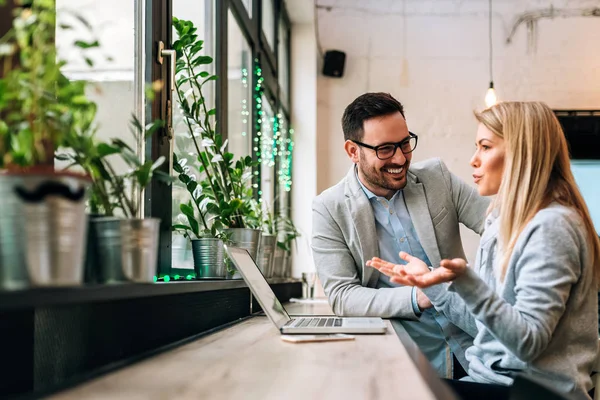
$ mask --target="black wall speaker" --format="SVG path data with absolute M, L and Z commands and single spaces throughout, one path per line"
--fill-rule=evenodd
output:
M 325 52 L 324 58 L 323 71 L 322 71 L 325 76 L 335 77 L 339 78 L 343 76 L 346 56 L 345 52 L 334 50 L 330 50 Z

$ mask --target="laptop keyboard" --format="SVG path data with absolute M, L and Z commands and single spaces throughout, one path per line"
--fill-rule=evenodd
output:
M 313 318 L 298 318 L 296 321 L 295 327 L 338 327 L 342 325 L 342 318 L 323 318 L 315 317 Z

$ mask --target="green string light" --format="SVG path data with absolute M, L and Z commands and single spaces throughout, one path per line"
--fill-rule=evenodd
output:
M 262 71 L 258 59 L 254 59 L 254 73 L 256 80 L 253 97 L 256 109 L 255 127 L 256 131 L 256 136 L 254 140 L 253 152 L 256 160 L 263 165 L 270 167 L 278 164 L 277 178 L 282 188 L 287 192 L 291 192 L 292 182 L 292 159 L 294 143 L 293 136 L 294 130 L 287 126 L 287 121 L 281 113 L 267 119 L 263 105 L 263 95 L 264 93 Z M 256 181 L 253 185 L 253 188 L 260 188 L 261 184 L 258 170 L 255 171 Z M 259 191 L 259 202 L 262 202 L 262 191 Z
M 262 71 L 258 59 L 254 59 L 254 75 L 256 79 L 256 84 L 254 88 L 254 93 L 253 97 L 255 104 L 256 111 L 255 122 L 256 138 L 254 139 L 255 145 L 253 146 L 254 158 L 260 163 L 262 163 L 261 151 L 262 143 L 262 118 L 263 114 L 262 107 L 262 103 L 263 89 L 262 84 L 264 80 L 262 77 Z M 261 183 L 260 176 L 258 171 L 254 171 L 254 173 L 256 180 L 253 186 L 255 189 L 261 187 Z M 262 200 L 262 191 L 258 192 L 260 203 Z

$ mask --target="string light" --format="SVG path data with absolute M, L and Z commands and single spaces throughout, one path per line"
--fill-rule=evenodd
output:
M 254 63 L 254 72 L 256 84 L 254 88 L 253 99 L 255 103 L 256 115 L 255 122 L 256 136 L 253 140 L 252 150 L 255 158 L 260 164 L 269 167 L 274 167 L 277 163 L 278 167 L 277 176 L 281 188 L 287 192 L 291 192 L 292 182 L 292 160 L 294 143 L 293 138 L 294 130 L 287 127 L 287 121 L 281 113 L 273 116 L 268 116 L 266 110 L 267 104 L 263 104 L 263 99 L 264 93 L 262 71 L 259 61 L 255 58 Z M 262 194 L 260 176 L 259 171 L 253 171 L 256 179 L 253 188 L 258 189 L 259 202 L 262 202 Z
M 245 138 L 247 135 L 245 128 L 247 125 L 248 119 L 250 115 L 250 111 L 248 109 L 248 102 L 244 97 L 241 101 L 242 105 L 241 110 L 242 121 L 242 125 L 244 129 L 241 134 Z M 242 76 L 241 80 L 243 87 L 245 93 L 248 87 L 248 68 L 242 68 Z
M 255 103 L 256 114 L 255 119 L 255 123 L 256 137 L 254 138 L 253 149 L 254 157 L 259 163 L 263 160 L 260 155 L 260 150 L 262 131 L 262 118 L 263 114 L 262 107 L 262 100 L 263 90 L 262 83 L 264 79 L 262 76 L 262 71 L 258 59 L 254 58 L 254 71 L 253 71 L 256 83 L 254 88 L 253 99 Z M 255 177 L 255 182 L 252 188 L 257 189 L 261 187 L 261 181 L 259 171 L 255 169 L 254 173 Z M 262 191 L 258 191 L 259 197 L 259 203 L 262 199 L 261 198 Z

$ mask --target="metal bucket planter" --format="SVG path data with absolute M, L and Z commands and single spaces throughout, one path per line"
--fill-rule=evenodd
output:
M 96 258 L 88 261 L 87 267 L 93 270 L 89 274 L 94 282 L 103 283 L 118 283 L 127 281 L 123 272 L 122 255 L 122 246 L 121 219 L 114 217 L 99 217 L 94 218 L 90 221 L 91 231 L 90 238 L 93 242 L 87 248 L 92 248 L 90 256 L 95 254 Z
M 194 269 L 196 273 L 196 277 L 205 279 L 212 278 L 220 278 L 222 279 L 226 277 L 226 271 L 224 259 L 224 249 L 222 240 L 214 238 L 201 238 L 191 240 L 194 263 Z
M 80 285 L 82 281 L 87 219 L 85 213 L 85 203 L 89 181 L 83 177 L 67 173 L 48 172 L 26 172 L 0 173 L 0 288 L 13 289 L 31 286 L 71 286 Z
M 86 215 L 88 223 L 87 231 L 86 246 L 84 262 L 84 281 L 87 283 L 93 283 L 97 282 L 98 256 L 96 234 L 95 236 L 93 221 L 105 216 L 101 214 L 89 214 Z
M 160 219 L 156 218 L 146 218 L 142 219 L 124 219 L 120 221 L 120 226 L 122 242 L 121 258 L 122 262 L 123 272 L 127 280 L 140 283 L 153 283 L 157 272 L 158 247 L 159 239 Z
M 291 277 L 291 266 L 292 268 L 291 259 L 291 252 L 289 251 L 284 251 L 283 261 L 282 265 L 282 277 L 287 278 Z
M 273 261 L 276 242 L 276 235 L 266 234 L 262 233 L 261 240 L 258 258 L 258 265 L 265 278 L 270 278 L 273 274 Z
M 275 247 L 273 263 L 273 272 L 272 276 L 275 277 L 283 277 L 284 271 L 283 272 L 284 266 L 284 257 L 286 253 L 286 251 L 278 246 L 276 245 Z
M 257 229 L 243 228 L 230 228 L 225 230 L 229 235 L 230 245 L 235 247 L 244 248 L 248 250 L 252 258 L 256 261 L 258 254 L 258 250 L 260 243 L 262 231 Z M 231 261 L 227 259 L 226 261 L 227 275 L 227 279 L 242 279 L 241 274 L 236 270 Z

